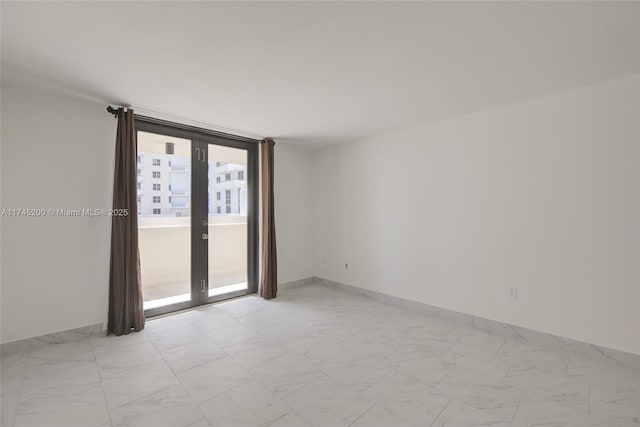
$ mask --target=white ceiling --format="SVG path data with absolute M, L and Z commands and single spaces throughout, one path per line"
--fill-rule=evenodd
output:
M 2 2 L 2 81 L 9 84 L 44 87 L 117 104 L 130 105 L 190 119 L 241 132 L 304 143 L 334 143 L 451 117 L 639 72 L 640 68 L 640 3 L 636 2 L 471 2 L 234 2 L 84 2 Z

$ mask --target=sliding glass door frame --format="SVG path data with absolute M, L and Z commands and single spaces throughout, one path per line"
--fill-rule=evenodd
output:
M 135 115 L 136 131 L 147 132 L 191 140 L 191 254 L 191 300 L 145 310 L 145 316 L 150 317 L 257 292 L 258 286 L 258 179 L 258 140 L 218 132 L 143 116 Z M 248 191 L 247 208 L 247 289 L 235 291 L 209 297 L 208 252 L 209 227 L 208 196 L 208 150 L 209 144 L 246 150 L 247 154 L 247 187 Z

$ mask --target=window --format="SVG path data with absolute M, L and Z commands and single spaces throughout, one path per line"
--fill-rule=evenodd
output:
M 226 213 L 231 213 L 231 190 L 226 190 L 225 193 L 225 199 L 226 209 Z
M 220 214 L 221 212 L 221 208 L 219 205 L 217 208 L 217 213 Z
M 160 171 L 153 171 L 152 176 L 154 178 L 160 178 Z
M 231 174 L 229 173 L 228 172 L 225 176 L 225 181 L 230 181 L 231 179 Z
M 161 209 L 159 208 L 153 208 L 153 214 L 156 215 L 160 215 L 161 213 Z
M 244 180 L 244 171 L 239 171 L 238 174 L 237 179 L 240 180 Z
M 221 193 L 219 192 L 216 193 L 216 198 L 218 201 L 221 200 Z
M 171 203 L 172 199 L 172 197 L 170 196 L 168 196 L 168 202 Z
M 217 160 L 216 165 L 218 167 L 222 165 L 222 162 L 218 161 Z
M 160 164 L 160 159 L 153 159 L 152 161 L 152 165 L 155 166 L 160 166 L 161 162 Z
M 140 203 L 142 200 L 142 196 L 138 196 L 137 198 L 137 202 Z
M 141 184 L 139 181 L 137 184 L 137 189 L 141 189 Z
M 153 191 L 160 191 L 161 189 L 161 184 L 157 183 L 159 184 L 154 183 L 153 186 Z
M 219 183 L 221 182 L 221 177 L 218 176 L 216 179 L 216 182 Z
M 137 155 L 137 162 L 140 163 L 142 159 L 141 155 Z
M 161 203 L 161 196 L 153 196 L 153 203 Z
M 168 185 L 168 190 L 171 191 L 172 189 L 171 184 Z
M 137 175 L 140 175 L 141 173 L 141 169 L 139 168 L 137 168 Z

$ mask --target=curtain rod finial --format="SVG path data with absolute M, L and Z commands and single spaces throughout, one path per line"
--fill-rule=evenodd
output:
M 119 111 L 111 106 L 107 106 L 106 110 L 107 112 L 116 116 L 118 112 Z

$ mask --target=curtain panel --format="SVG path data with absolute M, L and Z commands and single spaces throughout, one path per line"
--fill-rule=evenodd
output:
M 271 139 L 264 139 L 261 143 L 261 187 L 262 209 L 262 222 L 261 239 L 262 243 L 261 254 L 260 296 L 266 299 L 271 299 L 276 297 L 277 291 L 277 261 L 276 238 L 274 207 L 274 150 L 275 142 Z
M 109 295 L 108 333 L 112 333 L 119 336 L 143 329 L 145 324 L 141 283 L 139 250 L 138 245 L 137 188 L 137 136 L 135 127 L 133 110 L 120 108 L 117 113 L 117 127 L 113 195 L 113 210 L 127 210 L 127 215 L 112 217 Z

